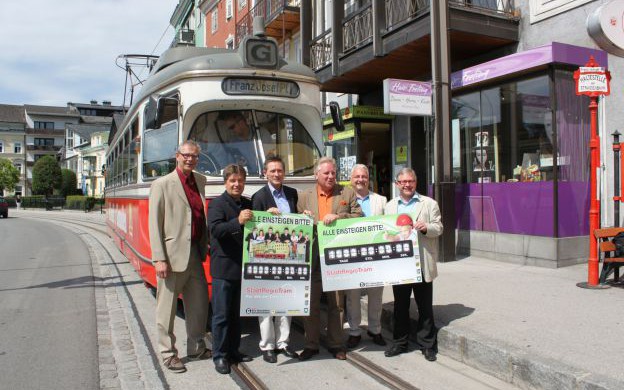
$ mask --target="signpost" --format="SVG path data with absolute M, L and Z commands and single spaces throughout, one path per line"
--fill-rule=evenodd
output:
M 589 103 L 591 137 L 589 142 L 591 162 L 590 175 L 590 195 L 589 228 L 590 247 L 588 265 L 588 283 L 578 283 L 577 286 L 587 288 L 598 288 L 599 274 L 599 265 L 597 241 L 594 235 L 594 231 L 599 228 L 600 212 L 600 205 L 599 201 L 597 180 L 600 163 L 600 158 L 599 137 L 597 133 L 597 120 L 598 96 L 608 96 L 610 92 L 610 73 L 598 64 L 592 55 L 584 67 L 580 67 L 574 74 L 577 95 L 586 95 L 590 97 L 590 105 Z

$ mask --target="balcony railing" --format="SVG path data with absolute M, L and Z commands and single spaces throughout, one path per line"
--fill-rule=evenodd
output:
M 371 41 L 373 32 L 372 19 L 372 9 L 370 5 L 351 16 L 343 24 L 343 48 L 344 52 L 347 52 Z
M 315 41 L 311 46 L 311 68 L 315 70 L 319 69 L 331 63 L 332 51 L 332 37 L 331 30 L 328 30 Z
M 365 7 L 349 15 L 343 23 L 343 53 L 356 49 L 372 40 L 372 9 L 368 2 Z M 390 31 L 409 21 L 414 19 L 423 14 L 429 12 L 431 0 L 385 0 L 385 11 L 386 15 L 384 32 Z M 512 19 L 516 18 L 514 11 L 514 0 L 449 0 L 449 7 L 460 9 L 469 10 L 483 14 L 489 14 Z M 317 70 L 331 63 L 332 43 L 330 30 L 313 39 L 311 46 L 311 68 Z
M 283 12 L 285 8 L 299 8 L 301 4 L 301 0 L 260 0 L 254 7 L 237 22 L 236 27 L 235 47 L 238 47 L 243 38 L 253 34 L 253 17 L 260 16 L 264 17 L 265 25 L 267 25 Z
M 28 144 L 27 146 L 26 144 L 26 149 L 32 151 L 32 150 L 39 151 L 58 151 L 63 147 L 59 145 L 36 145 Z

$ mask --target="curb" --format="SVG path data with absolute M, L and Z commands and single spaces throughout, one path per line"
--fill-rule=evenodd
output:
M 558 390 L 562 389 L 597 390 L 615 390 L 624 389 L 624 382 L 602 375 L 593 374 L 582 369 L 570 366 L 549 358 L 525 351 L 499 340 L 452 326 L 448 325 L 439 329 L 438 336 L 438 346 L 440 353 L 494 377 L 522 388 L 531 389 Z M 383 307 L 381 317 L 382 327 L 391 333 L 393 328 L 393 305 L 385 303 Z M 417 320 L 411 317 L 411 331 L 410 338 L 415 341 Z

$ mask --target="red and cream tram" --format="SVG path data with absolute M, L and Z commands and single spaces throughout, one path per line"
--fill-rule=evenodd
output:
M 313 72 L 303 65 L 279 58 L 277 44 L 273 40 L 247 36 L 238 50 L 188 47 L 170 49 L 161 56 L 111 141 L 107 155 L 106 183 L 107 223 L 115 242 L 149 286 L 156 287 L 155 272 L 151 262 L 148 225 L 148 198 L 151 182 L 175 169 L 175 149 L 184 140 L 191 139 L 198 142 L 202 149 L 196 170 L 208 178 L 205 190 L 207 202 L 224 191 L 222 170 L 229 163 L 244 163 L 248 173 L 245 195 L 249 197 L 266 182 L 262 176 L 262 166 L 267 155 L 276 154 L 285 160 L 286 184 L 301 189 L 314 183 L 313 168 L 322 148 L 322 132 L 319 84 Z M 247 128 L 246 134 L 222 119 L 229 114 L 235 114 Z M 209 262 L 204 265 L 210 286 Z

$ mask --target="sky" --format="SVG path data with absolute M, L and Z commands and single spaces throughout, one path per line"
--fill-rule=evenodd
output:
M 168 48 L 175 32 L 169 22 L 178 1 L 173 0 L 0 0 L 0 104 L 24 104 L 66 106 L 67 102 L 84 103 L 96 100 L 100 103 L 105 100 L 111 101 L 113 105 L 122 105 L 124 97 L 125 71 L 116 66 L 117 56 L 124 54 L 148 54 L 159 55 Z M 147 75 L 147 70 L 143 70 L 142 79 Z

